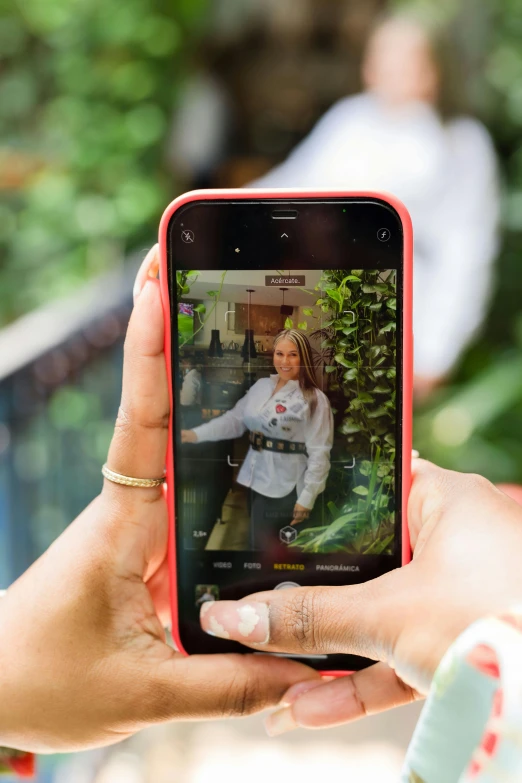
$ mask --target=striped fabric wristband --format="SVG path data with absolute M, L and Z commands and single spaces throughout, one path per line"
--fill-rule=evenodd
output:
M 11 776 L 15 775 L 19 778 L 33 778 L 35 774 L 35 757 L 33 753 L 0 747 L 0 776 L 9 775 Z M 7 590 L 0 590 L 0 599 L 6 594 Z

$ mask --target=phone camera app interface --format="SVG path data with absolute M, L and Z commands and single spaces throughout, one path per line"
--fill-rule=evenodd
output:
M 255 561 L 283 559 L 292 555 L 358 557 L 395 554 L 399 541 L 396 523 L 396 363 L 396 269 L 368 269 L 176 271 L 177 345 L 175 352 L 176 523 L 182 551 L 251 552 Z M 202 587 L 196 601 L 213 600 L 213 591 Z

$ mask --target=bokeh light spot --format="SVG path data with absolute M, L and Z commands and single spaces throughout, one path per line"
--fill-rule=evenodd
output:
M 472 434 L 473 428 L 473 423 L 469 413 L 463 408 L 455 406 L 444 408 L 438 412 L 433 421 L 433 435 L 436 440 L 445 445 L 454 447 L 459 446 L 466 442 Z

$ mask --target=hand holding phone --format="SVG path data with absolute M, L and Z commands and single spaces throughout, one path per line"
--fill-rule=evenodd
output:
M 116 743 L 147 726 L 168 720 L 205 719 L 242 715 L 277 704 L 285 689 L 304 678 L 319 679 L 317 673 L 295 662 L 258 656 L 184 657 L 167 645 L 163 623 L 168 576 L 164 565 L 167 553 L 167 513 L 163 486 L 144 487 L 115 483 L 106 478 L 102 491 L 21 578 L 11 585 L 0 603 L 0 745 L 39 752 L 73 751 Z M 169 398 L 163 350 L 163 322 L 159 283 L 156 277 L 157 247 L 150 253 L 138 275 L 137 298 L 126 335 L 121 404 L 106 463 L 112 471 L 131 478 L 162 477 L 168 436 L 165 423 L 169 413 Z
M 482 477 L 445 470 L 421 459 L 414 459 L 412 468 L 413 479 L 409 502 L 409 516 L 414 554 L 412 563 L 367 583 L 349 587 L 314 587 L 254 594 L 236 602 L 216 602 L 200 617 L 203 629 L 222 628 L 222 632 L 257 651 L 288 651 L 302 654 L 355 653 L 381 661 L 375 665 L 330 683 L 312 682 L 293 685 L 281 701 L 286 706 L 268 719 L 268 731 L 275 735 L 299 726 L 313 728 L 333 726 L 411 702 L 426 695 L 441 658 L 458 635 L 477 619 L 506 612 L 518 603 L 522 588 L 519 555 L 522 548 L 522 507 Z
M 239 599 L 254 591 L 302 586 L 358 584 L 386 573 L 407 562 L 410 554 L 405 511 L 410 479 L 412 339 L 411 330 L 411 225 L 405 208 L 391 197 L 371 194 L 246 191 L 198 191 L 179 198 L 166 211 L 161 222 L 162 289 L 166 322 L 165 344 L 172 406 L 167 467 L 168 477 L 173 627 L 178 647 L 188 653 L 246 650 L 237 643 L 205 636 L 198 625 L 200 600 Z M 372 663 L 357 656 L 322 654 L 303 657 L 311 666 L 326 671 L 354 670 Z

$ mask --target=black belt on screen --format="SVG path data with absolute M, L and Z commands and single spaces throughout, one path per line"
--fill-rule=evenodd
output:
M 261 433 L 254 431 L 249 431 L 249 440 L 253 449 L 257 451 L 264 450 L 272 451 L 285 454 L 303 454 L 307 455 L 305 442 L 295 442 L 268 437 Z

